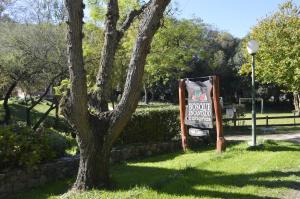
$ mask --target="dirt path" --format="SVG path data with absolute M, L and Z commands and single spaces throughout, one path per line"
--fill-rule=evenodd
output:
M 286 141 L 299 142 L 300 144 L 300 133 L 276 133 L 276 134 L 258 135 L 257 137 L 258 141 L 259 139 L 268 140 L 281 140 Z M 225 134 L 225 139 L 227 140 L 244 141 L 251 140 L 251 135 L 230 135 L 226 136 Z
M 300 199 L 300 191 L 298 190 L 293 190 L 289 192 L 288 193 L 287 195 L 282 198 L 284 199 Z

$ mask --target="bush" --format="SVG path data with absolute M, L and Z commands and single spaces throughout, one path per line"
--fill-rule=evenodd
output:
M 5 168 L 20 167 L 31 167 L 44 161 L 51 160 L 55 158 L 59 157 L 63 155 L 65 150 L 68 146 L 68 140 L 61 135 L 51 129 L 47 130 L 37 133 L 26 127 L 22 125 L 13 125 L 1 128 L 0 129 L 0 170 Z
M 120 138 L 118 144 L 146 143 L 154 142 L 158 142 L 169 141 L 173 138 L 179 135 L 180 129 L 179 114 L 179 110 L 177 106 L 166 105 L 162 106 L 155 106 L 153 107 L 149 106 L 145 108 L 138 108 L 125 128 L 123 133 Z

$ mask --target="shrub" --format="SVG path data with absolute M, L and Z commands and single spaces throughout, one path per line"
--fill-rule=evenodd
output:
M 13 125 L 1 128 L 0 129 L 0 170 L 5 168 L 18 167 L 31 167 L 44 161 L 53 159 L 63 155 L 65 150 L 68 146 L 68 141 L 56 132 L 52 130 L 47 130 L 37 133 L 28 128 L 23 125 Z
M 177 135 L 179 134 L 180 129 L 179 114 L 179 110 L 177 106 L 166 105 L 162 106 L 155 106 L 153 107 L 149 106 L 145 108 L 138 108 L 125 128 L 123 133 L 120 138 L 118 144 L 146 143 L 153 142 L 158 142 L 169 141 Z

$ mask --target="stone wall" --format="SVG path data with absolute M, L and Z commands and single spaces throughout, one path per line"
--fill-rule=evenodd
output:
M 18 169 L 6 171 L 0 171 L 0 198 L 5 198 L 8 196 L 26 189 L 37 187 L 57 180 L 75 176 L 78 168 L 79 156 L 72 157 L 67 157 L 61 158 L 53 162 L 47 163 L 40 165 L 35 168 L 27 169 Z M 131 146 L 120 148 L 114 148 L 111 152 L 111 163 L 115 163 L 130 160 L 136 159 L 153 155 L 177 151 L 180 149 L 180 142 L 167 142 L 169 143 L 164 143 L 148 144 Z

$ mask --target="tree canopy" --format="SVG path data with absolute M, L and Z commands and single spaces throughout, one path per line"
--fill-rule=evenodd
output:
M 283 87 L 286 91 L 295 92 L 299 92 L 300 88 L 300 35 L 300 7 L 291 1 L 287 1 L 279 6 L 279 10 L 263 19 L 255 26 L 253 28 L 250 34 L 244 43 L 245 46 L 248 39 L 254 39 L 258 41 L 260 48 L 256 55 L 256 74 L 258 81 L 267 84 L 272 83 Z M 251 69 L 250 64 L 245 64 L 241 70 L 241 73 L 249 73 Z M 250 58 L 247 52 L 244 49 L 244 55 L 250 63 Z

